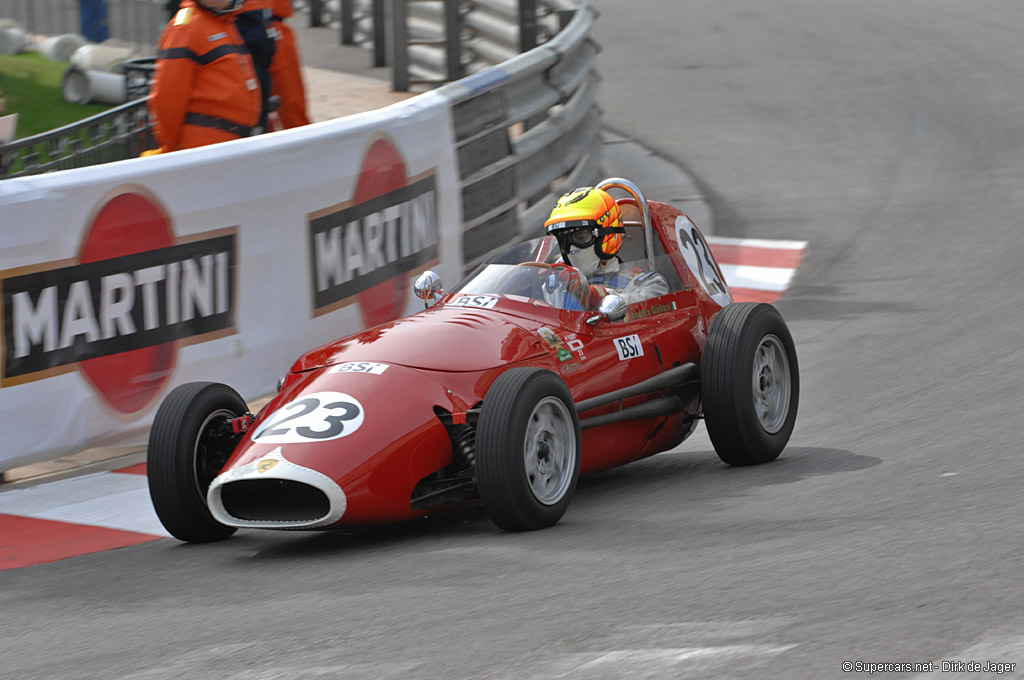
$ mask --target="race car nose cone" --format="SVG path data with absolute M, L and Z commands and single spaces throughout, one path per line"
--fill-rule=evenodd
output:
M 347 500 L 343 491 L 333 480 L 313 470 L 293 463 L 284 458 L 281 447 L 277 447 L 269 453 L 243 466 L 223 473 L 214 480 L 207 493 L 208 506 L 215 519 L 224 525 L 242 528 L 310 529 L 326 527 L 340 520 L 346 509 Z

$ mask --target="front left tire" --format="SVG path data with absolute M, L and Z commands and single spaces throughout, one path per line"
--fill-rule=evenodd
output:
M 477 486 L 485 509 L 493 523 L 506 531 L 529 531 L 552 526 L 560 520 L 572 499 L 579 478 L 581 455 L 581 438 L 578 417 L 568 388 L 562 379 L 553 372 L 538 368 L 518 367 L 502 373 L 486 393 L 477 426 L 476 457 Z

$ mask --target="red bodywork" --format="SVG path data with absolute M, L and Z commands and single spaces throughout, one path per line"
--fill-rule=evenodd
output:
M 276 465 L 277 458 L 333 481 L 343 493 L 343 511 L 318 522 L 277 523 L 263 519 L 229 522 L 237 526 L 266 526 L 272 528 L 323 528 L 400 520 L 430 513 L 437 507 L 413 507 L 410 502 L 417 484 L 453 462 L 453 441 L 436 408 L 451 414 L 455 423 L 465 422 L 467 411 L 480 404 L 498 375 L 514 366 L 534 366 L 550 370 L 563 377 L 576 403 L 650 378 L 674 366 L 690 362 L 699 366 L 709 324 L 721 307 L 698 282 L 682 256 L 676 232 L 682 216 L 688 230 L 694 226 L 680 211 L 666 204 L 650 202 L 654 231 L 684 284 L 682 290 L 629 306 L 628 318 L 616 323 L 586 324 L 593 312 L 562 310 L 528 298 L 504 295 L 489 309 L 450 305 L 456 294 L 450 294 L 429 309 L 352 335 L 308 352 L 295 362 L 278 395 L 262 410 L 237 447 L 218 480 L 235 476 L 271 478 L 288 465 Z M 698 381 L 682 390 L 683 410 L 678 414 L 614 423 L 582 430 L 582 474 L 596 472 L 676 447 L 693 431 L 700 408 Z M 268 418 L 307 394 L 351 394 L 362 408 L 362 421 L 350 435 L 321 442 L 265 443 L 252 439 Z M 644 355 L 621 360 L 612 339 L 638 334 L 644 348 Z M 642 395 L 579 413 L 585 419 L 643 402 L 653 395 Z M 388 366 L 381 373 L 332 371 L 340 365 L 363 362 Z M 211 486 L 210 505 L 219 521 L 227 521 L 222 506 L 213 501 L 215 484 Z M 554 345 L 537 331 L 542 328 L 554 330 L 560 342 Z

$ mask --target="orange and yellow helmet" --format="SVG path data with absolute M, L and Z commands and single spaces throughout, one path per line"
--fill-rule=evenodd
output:
M 620 209 L 614 198 L 606 191 L 589 187 L 576 188 L 559 199 L 545 224 L 547 233 L 556 236 L 565 257 L 571 245 L 582 249 L 592 244 L 600 260 L 606 260 L 615 256 L 622 246 L 625 232 Z

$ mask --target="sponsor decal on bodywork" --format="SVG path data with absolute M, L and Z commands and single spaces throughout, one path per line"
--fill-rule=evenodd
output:
M 635 334 L 614 339 L 615 346 L 620 362 L 645 355 L 639 335 Z
M 348 362 L 333 367 L 328 371 L 331 373 L 359 373 L 379 375 L 389 368 L 389 364 L 373 362 Z
M 653 305 L 637 309 L 631 309 L 627 314 L 625 321 L 628 322 L 640 320 L 656 315 L 676 311 L 677 307 L 676 303 L 674 301 L 666 303 Z
M 577 337 L 575 333 L 572 333 L 567 335 L 565 339 L 567 345 L 570 351 L 576 353 L 581 360 L 587 360 L 583 350 L 583 341 Z
M 552 329 L 545 327 L 541 327 L 537 331 L 545 342 L 556 351 L 557 358 L 562 362 L 569 360 L 572 356 L 572 352 L 565 347 L 565 343 Z
M 0 272 L 2 295 L 3 345 L 0 385 L 8 387 L 80 369 L 108 406 L 124 414 L 135 414 L 154 402 L 175 364 L 177 344 L 203 342 L 235 333 L 236 228 L 232 227 L 175 239 L 167 212 L 151 195 L 137 187 L 123 187 L 104 200 L 93 217 L 77 258 Z
M 466 295 L 455 298 L 450 304 L 454 306 L 481 308 L 493 309 L 499 300 L 498 296 L 478 295 Z

